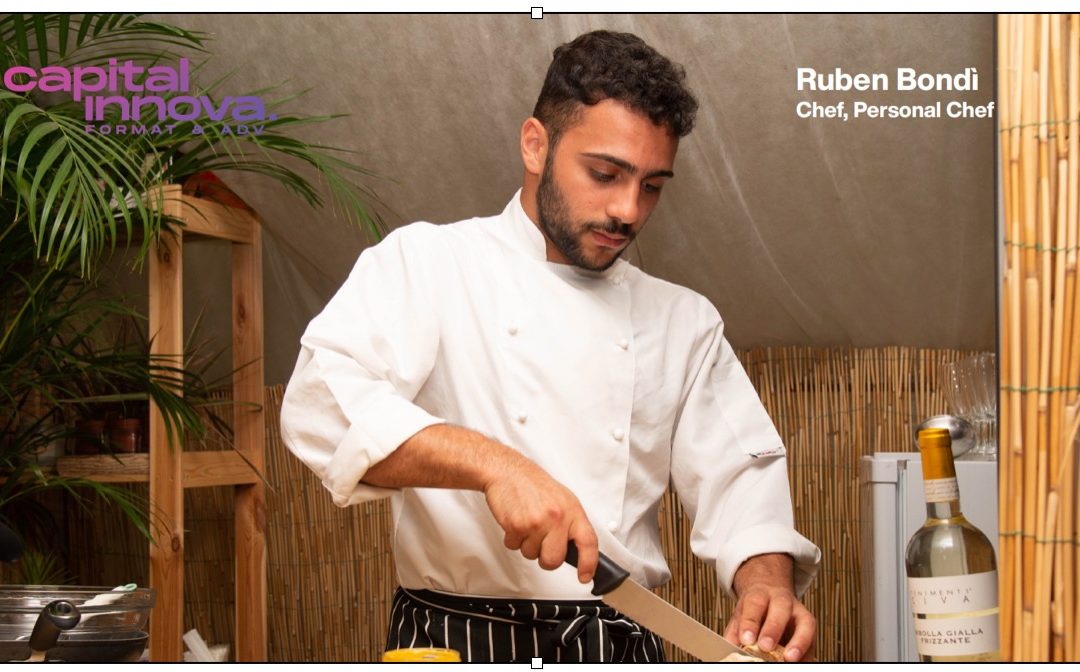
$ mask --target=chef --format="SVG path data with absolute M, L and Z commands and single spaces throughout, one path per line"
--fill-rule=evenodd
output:
M 691 550 L 716 568 L 718 585 L 738 599 L 724 636 L 769 651 L 783 643 L 787 660 L 798 660 L 812 651 L 816 622 L 798 598 L 815 573 L 820 551 L 794 529 L 783 444 L 724 334 L 723 322 L 712 304 L 691 290 L 653 278 L 620 257 L 646 223 L 673 173 L 679 139 L 691 131 L 697 106 L 682 69 L 632 34 L 595 30 L 557 48 L 532 115 L 520 127 L 523 185 L 499 214 L 443 225 L 416 223 L 398 229 L 361 254 L 346 282 L 308 327 L 282 406 L 282 431 L 288 447 L 317 474 L 339 507 L 390 496 L 395 520 L 393 543 L 400 587 L 394 599 L 386 648 L 447 646 L 469 661 L 662 661 L 661 640 L 589 593 L 599 549 L 648 588 L 669 580 L 657 523 L 658 504 L 670 481 L 692 521 Z M 577 569 L 563 562 L 571 539 L 580 551 Z

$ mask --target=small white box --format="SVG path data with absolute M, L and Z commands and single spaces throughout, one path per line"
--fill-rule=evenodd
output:
M 543 19 L 543 7 L 531 7 L 531 19 Z
M 543 659 L 538 657 L 531 658 L 531 669 L 543 669 Z

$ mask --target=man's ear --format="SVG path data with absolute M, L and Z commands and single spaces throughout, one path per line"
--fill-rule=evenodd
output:
M 548 137 L 547 130 L 539 120 L 534 117 L 530 117 L 522 125 L 520 137 L 520 147 L 524 166 L 527 172 L 539 176 L 542 172 L 548 152 Z

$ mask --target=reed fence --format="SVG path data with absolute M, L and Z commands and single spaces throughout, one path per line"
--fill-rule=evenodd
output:
M 1004 269 L 1001 319 L 1000 526 L 999 592 L 1003 659 L 1017 661 L 1080 661 L 1080 581 L 1076 580 L 1080 557 L 1077 530 L 1077 478 L 1076 434 L 1080 419 L 1080 313 L 1077 309 L 1076 265 L 1080 223 L 1078 216 L 1080 152 L 1080 15 L 1001 15 L 998 20 L 998 59 L 999 139 L 1004 229 Z
M 796 527 L 823 549 L 822 571 L 803 599 L 819 620 L 818 658 L 827 661 L 860 661 L 860 570 L 858 484 L 858 458 L 876 451 L 913 451 L 912 427 L 925 417 L 947 411 L 937 386 L 940 367 L 971 353 L 898 347 L 867 349 L 787 347 L 744 350 L 739 355 L 787 444 Z M 282 446 L 278 428 L 281 386 L 267 388 L 267 529 L 270 659 L 278 661 L 374 661 L 381 653 L 395 579 L 390 544 L 391 516 L 386 500 L 343 509 L 336 507 L 317 479 Z M 186 491 L 185 629 L 196 627 L 210 644 L 232 641 L 231 491 L 221 488 Z M 68 535 L 79 582 L 96 584 L 147 583 L 147 543 L 113 512 L 94 508 L 86 511 L 69 511 Z M 675 578 L 658 593 L 706 624 L 721 628 L 733 605 L 717 591 L 714 570 L 689 553 L 689 524 L 675 498 L 667 494 L 661 504 L 660 521 L 665 550 Z M 669 652 L 670 660 L 688 660 L 678 650 Z

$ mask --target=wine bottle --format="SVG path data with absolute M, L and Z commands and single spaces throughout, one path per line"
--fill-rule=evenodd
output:
M 928 519 L 907 543 L 906 556 L 909 595 L 918 653 L 921 661 L 994 661 L 999 659 L 997 581 L 996 562 L 993 548 L 986 535 L 962 516 L 949 430 L 938 427 L 919 431 L 918 441 L 921 454 Z

